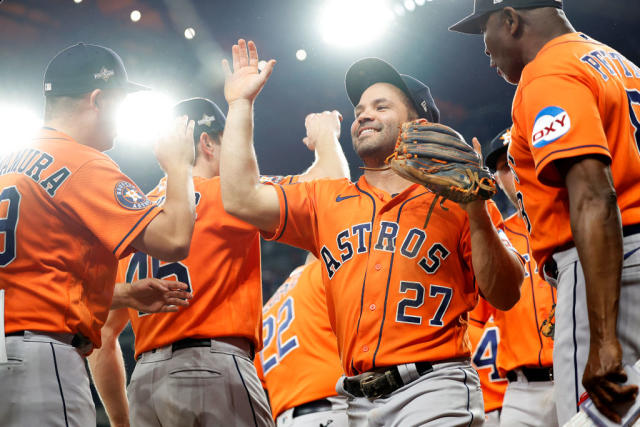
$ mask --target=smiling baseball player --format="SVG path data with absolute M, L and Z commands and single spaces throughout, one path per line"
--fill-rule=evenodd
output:
M 230 107 L 223 141 L 221 180 L 224 209 L 270 234 L 273 239 L 307 249 L 321 260 L 330 322 L 336 335 L 343 368 L 347 377 L 338 383 L 338 391 L 349 397 L 349 425 L 416 425 L 430 423 L 482 425 L 484 414 L 478 378 L 469 361 L 470 350 L 466 332 L 468 312 L 476 305 L 479 288 L 493 304 L 507 309 L 517 301 L 524 272 L 517 256 L 503 244 L 491 221 L 484 200 L 461 206 L 452 202 L 434 203 L 435 195 L 388 170 L 379 170 L 394 149 L 400 124 L 419 117 L 436 123 L 440 117 L 428 87 L 415 79 L 399 75 L 387 62 L 372 58 L 356 62 L 347 73 L 347 92 L 356 110 L 351 130 L 353 146 L 368 168 L 356 184 L 348 180 L 320 180 L 293 186 L 259 186 L 258 166 L 252 149 L 253 103 L 276 63 L 270 60 L 262 73 L 258 73 L 256 45 L 240 40 L 233 48 L 233 72 L 226 61 L 225 95 Z M 425 231 L 424 226 L 431 205 L 431 219 Z

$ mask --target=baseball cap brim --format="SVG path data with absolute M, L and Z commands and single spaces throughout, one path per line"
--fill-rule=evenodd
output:
M 474 13 L 464 18 L 455 24 L 448 28 L 450 29 L 448 30 L 467 34 L 482 34 L 482 26 L 487 17 L 490 12 L 482 12 L 480 13 Z
M 128 93 L 130 93 L 142 91 L 147 91 L 151 90 L 151 88 L 134 82 L 128 81 L 127 81 L 126 85 L 126 89 Z
M 412 100 L 411 93 L 401 76 L 390 64 L 378 58 L 365 58 L 354 63 L 349 69 L 346 74 L 345 83 L 347 94 L 353 106 L 357 106 L 364 91 L 372 85 L 376 83 L 389 83 L 399 88 Z

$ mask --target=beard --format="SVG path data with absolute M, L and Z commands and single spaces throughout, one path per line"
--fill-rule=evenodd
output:
M 384 126 L 381 130 L 372 134 L 366 135 L 362 138 L 352 135 L 352 142 L 354 150 L 367 166 L 372 167 L 379 167 L 384 165 L 386 158 L 393 153 L 395 146 L 399 130 L 396 128 L 392 130 L 390 126 Z

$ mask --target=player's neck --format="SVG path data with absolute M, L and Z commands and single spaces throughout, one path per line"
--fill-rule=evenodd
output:
M 540 50 L 550 41 L 562 35 L 575 32 L 575 30 L 564 14 L 560 12 L 560 14 L 553 16 L 549 21 L 544 23 L 541 27 L 537 29 L 536 33 L 532 34 L 523 53 L 524 58 L 524 63 L 527 64 L 535 59 Z
M 73 122 L 63 119 L 58 118 L 54 119 L 45 120 L 44 126 L 54 129 L 57 131 L 69 136 L 77 143 L 94 148 L 100 151 L 111 147 L 101 147 L 96 145 L 91 126 L 86 126 L 78 125 L 79 123 L 83 123 L 82 119 L 76 119 L 75 117 Z
M 412 182 L 405 179 L 396 174 L 393 170 L 389 169 L 377 171 L 373 170 L 365 170 L 364 175 L 368 183 L 372 186 L 391 194 L 396 194 L 401 192 L 413 184 Z
M 199 158 L 198 158 L 193 168 L 193 176 L 208 179 L 219 176 L 219 168 L 215 167 L 208 162 Z

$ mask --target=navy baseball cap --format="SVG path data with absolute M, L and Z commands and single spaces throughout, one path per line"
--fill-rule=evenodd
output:
M 213 134 L 223 132 L 226 121 L 226 117 L 218 106 L 211 100 L 203 98 L 192 98 L 181 101 L 172 108 L 175 116 L 187 115 L 189 120 L 195 121 L 194 134 L 194 143 L 198 142 L 202 133 Z
M 551 7 L 562 8 L 562 0 L 474 0 L 474 10 L 472 14 L 466 17 L 450 27 L 449 30 L 468 34 L 482 34 L 482 29 L 483 21 L 489 14 L 507 7 L 512 7 L 516 9 L 547 7 Z
M 440 114 L 432 96 L 429 87 L 420 81 L 410 76 L 400 74 L 388 63 L 378 58 L 364 58 L 352 64 L 346 74 L 345 83 L 347 94 L 351 102 L 354 107 L 358 104 L 362 95 L 367 88 L 376 83 L 388 83 L 393 85 L 402 90 L 405 94 L 412 102 L 419 116 L 428 120 L 429 122 L 438 123 L 440 118 Z
M 511 126 L 501 132 L 488 144 L 483 147 L 483 153 L 484 163 L 492 172 L 496 172 L 497 161 L 500 156 L 507 151 L 511 140 Z
M 124 65 L 120 57 L 112 50 L 102 46 L 80 43 L 60 51 L 49 63 L 45 72 L 44 81 L 44 96 L 64 96 L 85 94 L 97 89 L 120 88 L 130 92 L 150 89 L 148 87 L 129 81 Z

